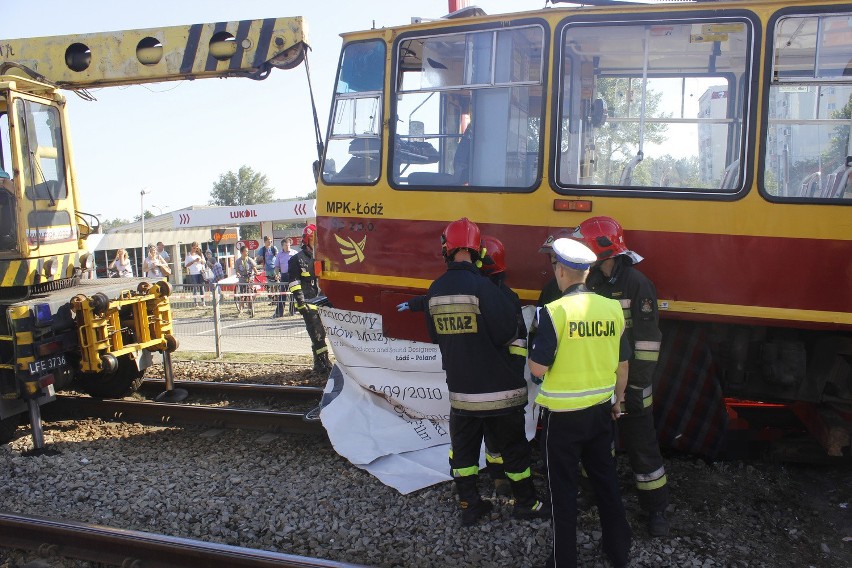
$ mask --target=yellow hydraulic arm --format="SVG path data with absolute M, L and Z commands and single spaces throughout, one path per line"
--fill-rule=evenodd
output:
M 305 57 L 307 29 L 302 17 L 237 21 L 47 37 L 0 40 L 0 73 L 21 73 L 13 67 L 24 67 L 33 78 L 42 79 L 63 88 L 71 89 L 215 77 L 236 77 L 265 78 L 272 67 L 288 69 L 299 65 Z

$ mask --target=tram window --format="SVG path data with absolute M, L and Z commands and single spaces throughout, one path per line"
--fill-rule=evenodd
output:
M 442 187 L 470 190 L 477 188 L 526 189 L 532 187 L 538 178 L 541 143 L 538 133 L 543 107 L 542 87 L 544 32 L 540 26 L 524 26 L 510 29 L 474 31 L 404 39 L 397 44 L 397 78 L 395 104 L 395 119 L 390 124 L 394 133 L 392 179 L 396 187 L 410 189 Z
M 822 15 L 790 16 L 779 19 L 774 30 L 773 72 L 767 108 L 768 122 L 761 190 L 772 199 L 834 203 L 843 200 L 852 200 L 852 13 L 843 15 Z
M 558 186 L 608 190 L 662 191 L 709 194 L 738 192 L 742 187 L 741 163 L 744 150 L 743 125 L 748 112 L 750 76 L 750 22 L 740 20 L 690 22 L 570 24 L 564 28 L 562 42 L 561 93 L 558 134 L 560 152 L 556 172 Z
M 20 129 L 23 160 L 23 181 L 26 198 L 34 200 L 46 200 L 52 203 L 67 196 L 67 188 L 65 180 L 65 172 L 64 155 L 59 116 L 56 109 L 46 105 L 20 99 L 16 101 L 18 124 Z
M 384 71 L 385 47 L 382 41 L 354 42 L 344 47 L 333 106 L 332 117 L 322 172 L 323 181 L 333 184 L 372 184 L 379 178 L 381 159 L 382 93 L 384 81 Z

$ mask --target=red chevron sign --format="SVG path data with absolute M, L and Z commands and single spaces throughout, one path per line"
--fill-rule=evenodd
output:
M 191 219 L 191 214 L 182 213 L 180 214 L 179 215 L 179 224 L 181 225 L 185 225 L 190 223 Z
M 306 215 L 307 211 L 307 205 L 304 203 L 297 203 L 294 207 L 294 213 L 297 215 Z

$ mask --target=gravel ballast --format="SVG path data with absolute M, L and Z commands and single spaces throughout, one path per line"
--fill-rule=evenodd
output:
M 86 420 L 47 423 L 45 441 L 60 454 L 26 458 L 21 453 L 32 446 L 27 428 L 21 428 L 17 439 L 0 447 L 0 510 L 63 519 L 377 566 L 425 567 L 440 566 L 525 567 L 543 565 L 552 535 L 549 522 L 511 520 L 511 504 L 494 496 L 495 508 L 491 517 L 471 528 L 461 529 L 451 483 L 445 483 L 403 496 L 337 455 L 323 436 L 266 435 L 245 431 L 219 431 Z M 725 462 L 708 463 L 685 455 L 667 456 L 666 464 L 672 491 L 672 532 L 667 538 L 649 538 L 631 486 L 626 456 L 618 455 L 623 494 L 634 535 L 631 567 L 851 567 L 852 525 L 848 506 L 852 490 L 848 466 L 795 466 L 765 463 Z M 579 514 L 578 537 L 581 566 L 608 566 L 599 555 L 600 531 L 595 508 L 586 508 Z M 0 549 L 0 568 L 22 565 L 37 555 Z M 84 563 L 45 559 L 43 566 L 89 566 Z M 254 373 L 273 378 L 276 372 L 253 365 Z M 192 364 L 193 375 L 201 376 L 208 364 Z M 281 367 L 280 385 L 294 370 Z M 487 474 L 481 478 L 482 492 L 488 491 Z M 536 477 L 536 484 L 544 490 L 544 478 Z M 246 375 L 246 382 L 260 382 Z

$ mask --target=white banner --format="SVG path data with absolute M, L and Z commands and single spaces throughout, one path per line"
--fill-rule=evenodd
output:
M 173 223 L 174 228 L 193 227 L 220 227 L 245 224 L 257 224 L 267 221 L 288 222 L 305 220 L 316 216 L 316 200 L 304 200 L 300 201 L 283 201 L 261 204 L 242 206 L 227 206 L 211 207 L 203 209 L 185 209 L 172 213 Z
M 328 308 L 319 308 L 329 343 L 337 360 L 324 394 L 320 416 L 332 443 L 338 453 L 404 494 L 451 478 L 449 474 L 449 397 L 438 345 L 383 337 L 381 315 Z M 530 440 L 536 431 L 530 404 L 527 408 L 527 435 Z M 537 392 L 528 380 L 531 402 Z

